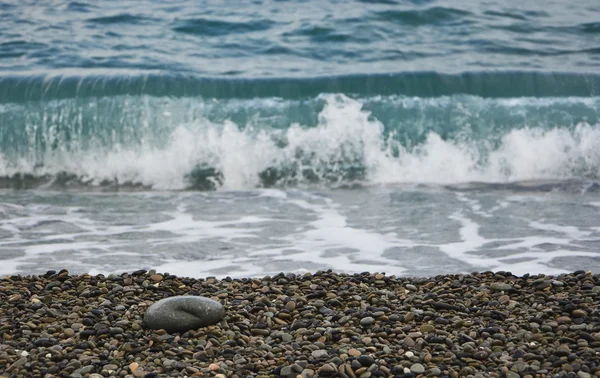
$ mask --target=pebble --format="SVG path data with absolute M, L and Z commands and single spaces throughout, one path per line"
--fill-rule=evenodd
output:
M 571 314 L 573 318 L 579 318 L 587 316 L 587 312 L 584 310 L 578 309 L 574 309 Z
M 498 291 L 509 291 L 513 289 L 512 285 L 506 283 L 498 282 L 492 282 L 490 286 L 493 290 Z
M 567 316 L 561 316 L 557 318 L 556 317 L 556 322 L 561 323 L 571 323 L 571 318 Z
M 424 366 L 423 365 L 419 363 L 414 363 L 416 364 L 411 365 L 410 370 L 412 373 L 419 374 L 423 373 L 425 370 Z
M 281 369 L 280 374 L 281 376 L 285 377 L 292 376 L 292 374 L 295 378 L 295 374 L 296 375 L 291 366 L 285 366 Z
M 315 358 L 324 358 L 328 357 L 328 354 L 326 350 L 316 350 L 311 353 L 311 355 Z
M 353 349 L 349 349 L 348 352 L 349 355 L 355 357 L 360 356 L 362 354 L 359 350 L 352 348 Z
M 186 331 L 200 328 L 215 324 L 222 320 L 225 315 L 225 309 L 220 303 L 205 297 L 184 295 L 186 296 L 176 296 L 163 299 L 151 305 L 148 309 L 144 316 L 144 322 L 146 326 L 152 329 L 164 329 L 169 333 Z
M 322 366 L 322 367 L 318 369 L 318 374 L 327 376 L 332 375 L 337 373 L 337 370 L 334 365 L 330 364 L 326 364 Z
M 404 339 L 404 345 L 410 348 L 411 347 L 415 347 L 413 346 L 417 343 L 409 336 Z
M 108 365 L 104 365 L 102 368 L 103 371 L 111 372 L 112 371 L 116 371 L 119 367 L 118 365 L 112 364 L 106 364 Z

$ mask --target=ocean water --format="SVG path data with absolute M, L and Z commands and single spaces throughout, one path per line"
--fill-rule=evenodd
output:
M 106 274 L 145 269 L 195 277 L 259 276 L 281 272 L 303 273 L 329 269 L 349 273 L 366 271 L 418 276 L 491 270 L 554 274 L 581 269 L 600 273 L 600 4 L 596 0 L 531 2 L 451 0 L 249 1 L 115 1 L 0 1 L 0 274 L 33 274 L 65 268 L 74 273 Z

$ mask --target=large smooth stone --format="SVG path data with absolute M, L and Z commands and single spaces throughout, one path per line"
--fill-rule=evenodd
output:
M 163 299 L 151 305 L 146 312 L 144 318 L 144 322 L 146 326 L 152 329 L 165 329 L 168 333 L 177 332 L 182 332 L 215 324 L 222 320 L 225 314 L 225 308 L 218 302 L 202 296 L 175 296 Z

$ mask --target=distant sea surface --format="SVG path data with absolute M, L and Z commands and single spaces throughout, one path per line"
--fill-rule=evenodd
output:
M 0 274 L 35 274 L 65 268 L 74 273 L 108 273 L 147 269 L 195 277 L 256 276 L 285 272 L 384 272 L 395 275 L 426 276 L 487 270 L 554 274 L 581 269 L 600 273 L 600 4 L 597 0 L 565 1 L 333 1 L 26 1 L 0 1 Z

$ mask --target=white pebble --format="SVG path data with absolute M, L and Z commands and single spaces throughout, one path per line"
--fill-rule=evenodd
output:
M 414 356 L 414 353 L 410 351 L 407 351 L 405 354 L 406 357 L 410 358 Z M 409 371 L 410 373 L 410 368 Z
M 23 357 L 26 357 L 30 354 L 26 351 L 23 351 L 19 354 Z

